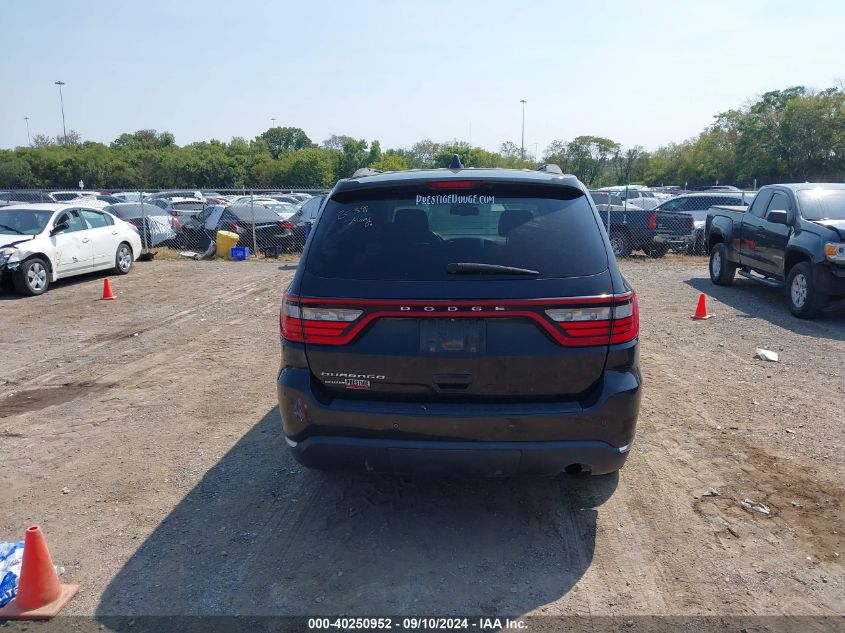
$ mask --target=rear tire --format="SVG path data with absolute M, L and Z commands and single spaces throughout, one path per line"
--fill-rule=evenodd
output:
M 126 242 L 119 244 L 115 257 L 115 265 L 114 270 L 116 274 L 124 275 L 130 272 L 134 261 L 134 255 L 132 249 Z
M 619 231 L 612 231 L 609 235 L 610 244 L 613 252 L 616 257 L 629 257 L 633 249 L 629 238 L 626 233 Z
M 712 282 L 717 285 L 728 286 L 733 284 L 738 266 L 729 262 L 728 257 L 727 249 L 724 243 L 717 243 L 712 249 L 710 254 L 709 267 L 710 277 Z
M 13 283 L 18 293 L 27 296 L 35 296 L 43 294 L 48 289 L 50 282 L 50 275 L 47 265 L 44 260 L 38 257 L 34 257 L 23 262 L 15 272 L 13 276 Z
M 808 262 L 800 262 L 790 269 L 786 283 L 786 294 L 790 310 L 794 316 L 807 319 L 814 318 L 827 303 L 827 296 L 816 291 L 814 283 L 812 265 Z

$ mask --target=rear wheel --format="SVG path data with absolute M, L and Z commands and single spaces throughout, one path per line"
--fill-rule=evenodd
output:
M 616 257 L 629 257 L 632 251 L 632 246 L 628 235 L 620 231 L 612 231 L 609 235 L 610 244 L 613 252 Z
M 115 258 L 115 267 L 114 269 L 117 274 L 127 274 L 131 270 L 133 263 L 133 255 L 131 247 L 125 243 L 121 243 L 117 250 Z
M 21 294 L 28 296 L 34 296 L 42 294 L 48 289 L 50 281 L 48 269 L 46 263 L 40 258 L 36 257 L 23 262 L 15 272 L 13 278 L 15 289 Z
M 734 282 L 737 266 L 728 261 L 727 249 L 724 243 L 717 243 L 713 248 L 710 254 L 709 269 L 711 281 L 717 285 L 730 285 Z
M 808 262 L 800 262 L 791 269 L 787 278 L 786 287 L 787 298 L 791 313 L 800 318 L 814 318 L 825 305 L 828 297 L 816 291 L 814 282 L 812 265 Z

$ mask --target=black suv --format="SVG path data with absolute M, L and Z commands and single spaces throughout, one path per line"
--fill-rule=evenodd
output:
M 449 169 L 367 174 L 339 181 L 329 195 L 308 241 L 292 283 L 284 294 L 280 316 L 282 364 L 278 379 L 278 397 L 286 440 L 297 460 L 308 467 L 404 472 L 457 472 L 487 475 L 575 472 L 609 473 L 622 468 L 633 440 L 641 395 L 641 375 L 638 362 L 638 311 L 636 295 L 620 273 L 592 199 L 581 182 L 552 165 L 537 170 L 463 169 L 457 159 Z

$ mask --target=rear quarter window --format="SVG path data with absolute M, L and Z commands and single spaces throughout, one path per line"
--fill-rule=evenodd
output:
M 424 183 L 416 187 L 337 194 L 324 208 L 305 266 L 311 274 L 326 278 L 440 281 L 456 278 L 447 271 L 449 263 L 479 263 L 530 269 L 540 273 L 528 279 L 584 276 L 603 272 L 608 265 L 601 228 L 585 195 L 580 190 L 566 187 L 483 187 L 478 190 L 432 191 Z M 478 274 L 477 279 L 493 278 L 502 279 L 500 275 Z

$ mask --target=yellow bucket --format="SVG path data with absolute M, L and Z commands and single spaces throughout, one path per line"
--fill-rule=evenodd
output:
M 216 256 L 225 258 L 229 257 L 231 247 L 236 246 L 239 240 L 239 236 L 237 233 L 226 231 L 218 231 L 216 235 Z

